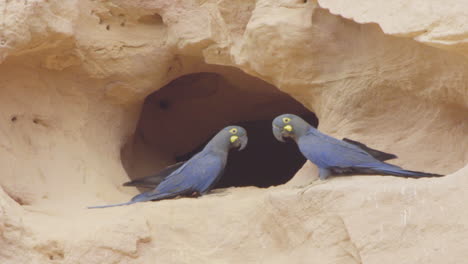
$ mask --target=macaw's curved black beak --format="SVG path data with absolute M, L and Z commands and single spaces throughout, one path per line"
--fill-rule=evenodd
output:
M 248 141 L 248 137 L 245 135 L 243 136 L 241 136 L 238 141 L 239 142 L 238 145 L 239 143 L 238 151 L 240 151 L 244 149 L 247 145 Z
M 281 128 L 275 125 L 273 125 L 273 134 L 277 140 L 281 142 L 285 142 L 285 140 L 283 136 L 283 132 L 284 133 Z
M 247 145 L 248 139 L 247 135 L 240 136 L 240 137 L 236 135 L 232 135 L 230 138 L 231 144 L 231 148 L 237 148 L 239 152 L 240 151 L 243 150 Z

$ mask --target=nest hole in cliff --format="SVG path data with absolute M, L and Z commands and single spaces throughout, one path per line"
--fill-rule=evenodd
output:
M 315 115 L 288 94 L 282 92 L 272 85 L 255 77 L 246 74 L 235 68 L 220 66 L 219 72 L 204 72 L 186 75 L 178 78 L 146 97 L 135 133 L 122 150 L 122 162 L 131 180 L 153 174 L 171 163 L 187 160 L 202 149 L 207 142 L 222 128 L 229 125 L 240 125 L 246 129 L 249 137 L 248 146 L 242 151 L 231 150 L 226 169 L 216 188 L 236 186 L 249 186 L 266 187 L 283 184 L 290 180 L 306 161 L 293 142 L 283 143 L 277 141 L 272 134 L 271 120 L 278 115 L 285 113 L 293 113 L 301 116 L 315 127 L 319 124 Z

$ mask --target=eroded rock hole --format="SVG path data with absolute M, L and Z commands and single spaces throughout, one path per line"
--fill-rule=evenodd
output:
M 185 75 L 175 80 L 146 98 L 134 136 L 127 143 L 122 150 L 122 162 L 130 178 L 134 179 L 153 174 L 162 168 L 175 162 L 187 160 L 202 149 L 206 142 L 223 127 L 233 124 L 244 126 L 248 130 L 249 142 L 247 148 L 242 151 L 231 151 L 225 173 L 216 187 L 245 186 L 266 187 L 285 183 L 292 178 L 305 162 L 305 158 L 301 155 L 293 142 L 285 144 L 277 141 L 271 132 L 271 121 L 276 116 L 285 113 L 298 114 L 316 127 L 318 123 L 316 116 L 301 104 L 275 87 L 257 78 L 248 75 L 234 68 L 222 67 L 218 73 L 208 72 Z
M 138 19 L 138 23 L 139 22 L 143 24 L 155 25 L 159 24 L 163 24 L 163 20 L 162 16 L 156 13 L 152 15 L 148 15 L 142 16 Z

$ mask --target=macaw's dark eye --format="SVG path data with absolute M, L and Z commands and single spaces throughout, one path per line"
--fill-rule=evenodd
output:
M 235 134 L 239 131 L 235 128 L 233 128 L 228 131 L 232 134 Z
M 290 118 L 286 117 L 285 117 L 282 119 L 284 123 L 288 123 L 292 120 Z

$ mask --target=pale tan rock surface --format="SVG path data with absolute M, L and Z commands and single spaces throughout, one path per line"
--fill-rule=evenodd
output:
M 373 1 L 369 0 L 356 2 L 343 0 L 318 0 L 321 6 L 328 9 L 335 14 L 339 14 L 360 23 L 378 23 L 385 33 L 397 36 L 412 38 L 418 41 L 432 46 L 457 52 L 466 56 L 468 55 L 468 37 L 466 33 L 468 30 L 466 1 L 462 0 L 454 0 L 444 1 L 430 0 L 410 1 L 394 0 L 390 1 L 380 0 Z
M 456 0 L 453 4 L 437 1 L 422 1 L 409 5 L 399 1 L 339 1 L 245 0 L 241 1 L 151 0 L 77 1 L 0 1 L 0 263 L 304 263 L 462 263 L 468 259 L 468 65 L 466 45 L 466 3 Z M 400 156 L 393 163 L 413 169 L 449 174 L 444 178 L 418 180 L 377 176 L 360 176 L 333 178 L 325 182 L 316 181 L 314 167 L 309 163 L 286 185 L 265 189 L 251 188 L 232 188 L 197 199 L 182 199 L 101 210 L 86 210 L 85 206 L 125 201 L 138 192 L 134 189 L 119 187 L 128 178 L 121 161 L 121 149 L 132 138 L 145 97 L 177 78 L 195 72 L 214 72 L 231 84 L 226 93 L 233 98 L 245 92 L 251 100 L 230 121 L 267 116 L 262 110 L 275 107 L 280 97 L 274 86 L 287 93 L 316 113 L 320 121 L 319 129 L 336 137 L 346 136 Z M 202 142 L 224 119 L 218 114 L 228 112 L 222 108 L 211 116 L 206 116 L 205 132 L 197 132 L 179 146 L 180 151 Z M 151 155 L 154 169 L 172 162 L 172 156 L 163 149 L 156 149 Z M 186 92 L 210 103 L 210 89 L 205 93 Z M 253 79 L 233 68 L 237 68 L 268 83 Z

